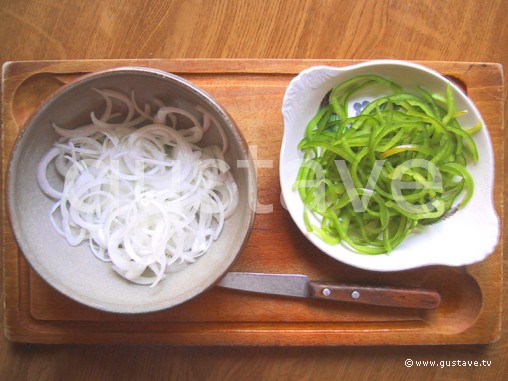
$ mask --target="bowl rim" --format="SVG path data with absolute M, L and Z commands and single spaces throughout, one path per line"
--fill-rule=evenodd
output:
M 220 280 L 232 267 L 246 246 L 253 228 L 256 213 L 257 197 L 257 177 L 255 167 L 245 138 L 239 126 L 223 106 L 208 92 L 186 79 L 176 74 L 152 67 L 136 66 L 118 66 L 84 74 L 61 86 L 46 97 L 37 105 L 20 127 L 11 150 L 6 168 L 5 185 L 5 199 L 6 213 L 10 228 L 16 244 L 32 270 L 48 285 L 59 293 L 87 307 L 106 312 L 129 315 L 155 312 L 170 309 L 193 299 L 215 286 Z M 238 243 L 236 252 L 220 274 L 212 281 L 189 297 L 173 302 L 158 303 L 154 305 L 140 304 L 134 306 L 108 303 L 72 293 L 67 287 L 59 288 L 61 284 L 50 274 L 40 267 L 27 246 L 20 231 L 20 225 L 15 217 L 13 194 L 15 193 L 14 184 L 17 175 L 14 169 L 19 148 L 32 122 L 39 114 L 62 94 L 71 89 L 79 86 L 87 81 L 106 76 L 112 74 L 137 74 L 154 76 L 182 87 L 191 92 L 203 101 L 219 115 L 235 138 L 240 143 L 239 148 L 242 155 L 242 160 L 247 160 L 246 175 L 247 210 L 246 217 L 241 220 L 245 230 L 241 242 Z

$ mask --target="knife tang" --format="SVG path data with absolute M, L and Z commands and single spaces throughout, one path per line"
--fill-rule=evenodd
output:
M 312 298 L 324 299 L 374 305 L 428 309 L 433 309 L 438 307 L 441 301 L 441 298 L 438 292 L 422 288 L 403 288 L 351 285 L 347 285 L 328 282 L 316 282 L 310 281 L 309 286 Z

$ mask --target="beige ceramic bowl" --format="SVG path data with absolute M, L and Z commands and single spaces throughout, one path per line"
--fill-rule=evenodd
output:
M 212 286 L 230 267 L 246 242 L 253 223 L 256 194 L 255 168 L 249 157 L 247 144 L 233 120 L 213 98 L 198 87 L 179 77 L 159 70 L 131 67 L 124 67 L 86 75 L 63 87 L 40 107 L 27 121 L 15 144 L 7 176 L 7 203 L 11 225 L 19 247 L 32 267 L 46 282 L 65 295 L 85 305 L 102 310 L 120 313 L 141 313 L 165 309 L 189 300 Z M 172 101 L 175 105 L 185 108 L 200 105 L 213 114 L 221 123 L 228 136 L 230 145 L 225 158 L 231 167 L 240 192 L 240 203 L 233 216 L 228 219 L 220 236 L 205 255 L 183 270 L 174 273 L 154 287 L 137 285 L 124 280 L 113 271 L 110 263 L 105 263 L 97 259 L 86 244 L 76 247 L 69 246 L 65 240 L 53 230 L 48 217 L 49 211 L 54 201 L 43 194 L 38 185 L 36 173 L 38 163 L 57 138 L 51 126 L 52 121 L 64 127 L 78 126 L 89 121 L 91 111 L 104 109 L 104 99 L 92 90 L 93 87 L 114 89 L 128 94 L 135 89 L 136 99 L 142 104 L 156 98 Z M 219 138 L 212 134 L 202 141 L 205 145 Z M 238 168 L 236 160 L 243 160 L 245 164 Z

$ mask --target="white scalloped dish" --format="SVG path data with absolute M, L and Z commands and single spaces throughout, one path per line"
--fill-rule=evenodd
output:
M 404 61 L 390 60 L 376 60 L 342 68 L 321 66 L 312 67 L 303 71 L 292 80 L 286 91 L 283 103 L 284 132 L 280 156 L 280 179 L 283 198 L 292 218 L 302 233 L 321 251 L 342 262 L 363 269 L 378 271 L 395 271 L 415 268 L 430 265 L 462 266 L 482 261 L 494 251 L 499 239 L 500 227 L 493 200 L 494 174 L 494 156 L 491 142 L 487 127 L 475 105 L 457 86 L 438 73 L 424 66 Z M 357 253 L 342 244 L 328 245 L 313 233 L 307 231 L 304 222 L 304 205 L 297 191 L 292 190 L 304 154 L 297 147 L 303 137 L 307 124 L 315 115 L 324 96 L 336 85 L 348 79 L 362 74 L 375 74 L 391 80 L 402 86 L 407 92 L 414 92 L 419 84 L 431 93 L 446 94 L 447 85 L 451 84 L 458 109 L 467 110 L 467 114 L 461 116 L 457 119 L 464 128 L 469 128 L 481 121 L 483 128 L 473 136 L 479 152 L 479 163 L 468 164 L 467 168 L 473 177 L 475 185 L 474 194 L 467 206 L 448 218 L 427 227 L 420 232 L 410 234 L 401 244 L 388 254 L 368 255 Z M 373 100 L 382 94 L 363 94 L 353 97 L 349 101 L 350 111 L 355 103 Z

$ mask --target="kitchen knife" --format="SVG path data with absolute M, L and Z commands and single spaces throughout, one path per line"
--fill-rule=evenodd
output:
M 307 276 L 295 274 L 274 274 L 239 272 L 231 272 L 225 275 L 217 285 L 226 288 L 251 292 L 286 296 L 339 301 L 385 306 L 428 309 L 433 309 L 438 307 L 441 301 L 440 295 L 436 291 L 422 288 L 406 288 L 379 286 L 353 285 L 330 282 L 310 281 Z

